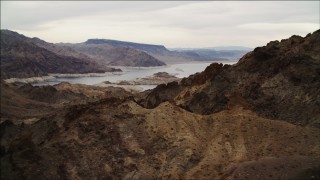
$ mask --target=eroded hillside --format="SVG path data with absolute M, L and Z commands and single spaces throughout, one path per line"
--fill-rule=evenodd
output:
M 167 102 L 154 109 L 146 109 L 133 102 L 131 98 L 108 98 L 103 100 L 82 105 L 76 105 L 53 116 L 42 119 L 35 123 L 22 126 L 7 123 L 2 123 L 3 132 L 2 137 L 2 149 L 6 152 L 1 159 L 2 178 L 12 177 L 29 179 L 35 177 L 42 179 L 48 177 L 58 177 L 64 179 L 89 179 L 94 178 L 101 179 L 105 178 L 126 179 L 154 179 L 158 178 L 171 179 L 208 179 L 258 177 L 289 178 L 297 176 L 309 168 L 316 166 L 320 156 L 318 139 L 320 138 L 320 134 L 317 128 L 306 128 L 290 124 L 286 122 L 261 118 L 251 111 L 236 108 L 209 115 L 199 115 L 191 113 Z M 258 174 L 254 171 L 247 171 L 246 166 L 259 169 L 262 174 Z
M 182 80 L 180 84 L 172 83 L 165 86 L 159 86 L 145 96 L 140 100 L 140 104 L 148 108 L 154 108 L 162 102 L 170 100 L 186 110 L 200 114 L 209 114 L 232 108 L 234 106 L 240 106 L 255 112 L 261 116 L 271 119 L 281 119 L 299 125 L 310 125 L 320 127 L 320 107 L 319 103 L 320 95 L 320 48 L 319 44 L 320 40 L 320 30 L 308 35 L 304 38 L 297 36 L 293 36 L 280 42 L 276 41 L 272 41 L 263 47 L 259 47 L 242 57 L 238 63 L 232 66 L 214 63 L 207 67 L 205 71 L 191 76 Z

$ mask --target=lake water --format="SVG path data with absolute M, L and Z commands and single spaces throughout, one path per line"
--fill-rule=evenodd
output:
M 118 82 L 122 80 L 133 80 L 137 78 L 141 78 L 153 75 L 154 73 L 161 72 L 166 72 L 174 75 L 180 78 L 187 77 L 192 74 L 203 71 L 207 66 L 212 64 L 207 62 L 205 63 L 190 63 L 176 64 L 165 66 L 159 67 L 145 68 L 141 68 L 123 67 L 121 68 L 123 72 L 120 74 L 111 74 L 106 76 L 94 77 L 57 77 L 54 79 L 36 83 L 33 85 L 52 85 L 57 84 L 63 82 L 68 82 L 74 84 L 82 84 L 93 85 L 101 83 L 107 81 L 114 83 Z M 150 89 L 155 87 L 155 85 L 144 85 L 140 86 L 144 89 Z M 233 64 L 237 62 L 220 62 L 226 64 Z

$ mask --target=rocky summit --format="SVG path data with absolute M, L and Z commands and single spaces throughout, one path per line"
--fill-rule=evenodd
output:
M 236 65 L 211 64 L 203 72 L 195 74 L 178 82 L 162 84 L 151 90 L 134 94 L 119 88 L 108 88 L 62 83 L 54 86 L 34 87 L 30 85 L 9 84 L 1 80 L 1 179 L 315 179 L 319 178 L 320 156 L 319 105 L 320 65 L 320 30 L 303 37 L 295 36 L 279 41 L 272 41 L 263 47 L 259 47 L 242 57 Z

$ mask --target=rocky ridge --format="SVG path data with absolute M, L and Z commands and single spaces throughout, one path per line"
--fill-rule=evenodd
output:
M 242 57 L 238 63 L 231 66 L 214 63 L 207 67 L 205 71 L 183 79 L 179 84 L 158 87 L 148 94 L 145 99 L 141 99 L 140 104 L 148 108 L 154 108 L 162 102 L 170 100 L 186 110 L 200 114 L 210 114 L 224 110 L 230 109 L 234 106 L 240 106 L 258 113 L 260 116 L 272 119 L 281 119 L 299 125 L 310 125 L 320 127 L 319 105 L 318 101 L 320 92 L 319 88 L 320 84 L 320 58 L 319 54 L 320 50 L 318 43 L 320 40 L 320 32 L 319 30 L 303 38 L 296 36 L 280 41 L 273 41 L 263 47 L 259 47 Z

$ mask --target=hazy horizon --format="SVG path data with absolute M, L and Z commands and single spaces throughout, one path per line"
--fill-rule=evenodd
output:
M 109 39 L 142 43 L 163 45 L 168 48 L 205 48 L 219 46 L 241 46 L 253 48 L 264 45 L 270 41 L 288 38 L 293 35 L 304 36 L 319 29 L 319 1 L 285 1 L 281 2 L 275 1 L 267 2 L 257 1 L 251 2 L 243 1 L 237 2 L 205 1 L 201 2 L 191 1 L 157 1 L 153 2 L 139 1 L 130 2 L 98 1 L 93 2 L 79 1 L 66 2 L 56 1 L 25 1 L 1 1 L 1 29 L 9 29 L 30 37 L 38 37 L 46 41 L 56 43 L 62 42 L 67 43 L 80 43 L 92 38 Z

